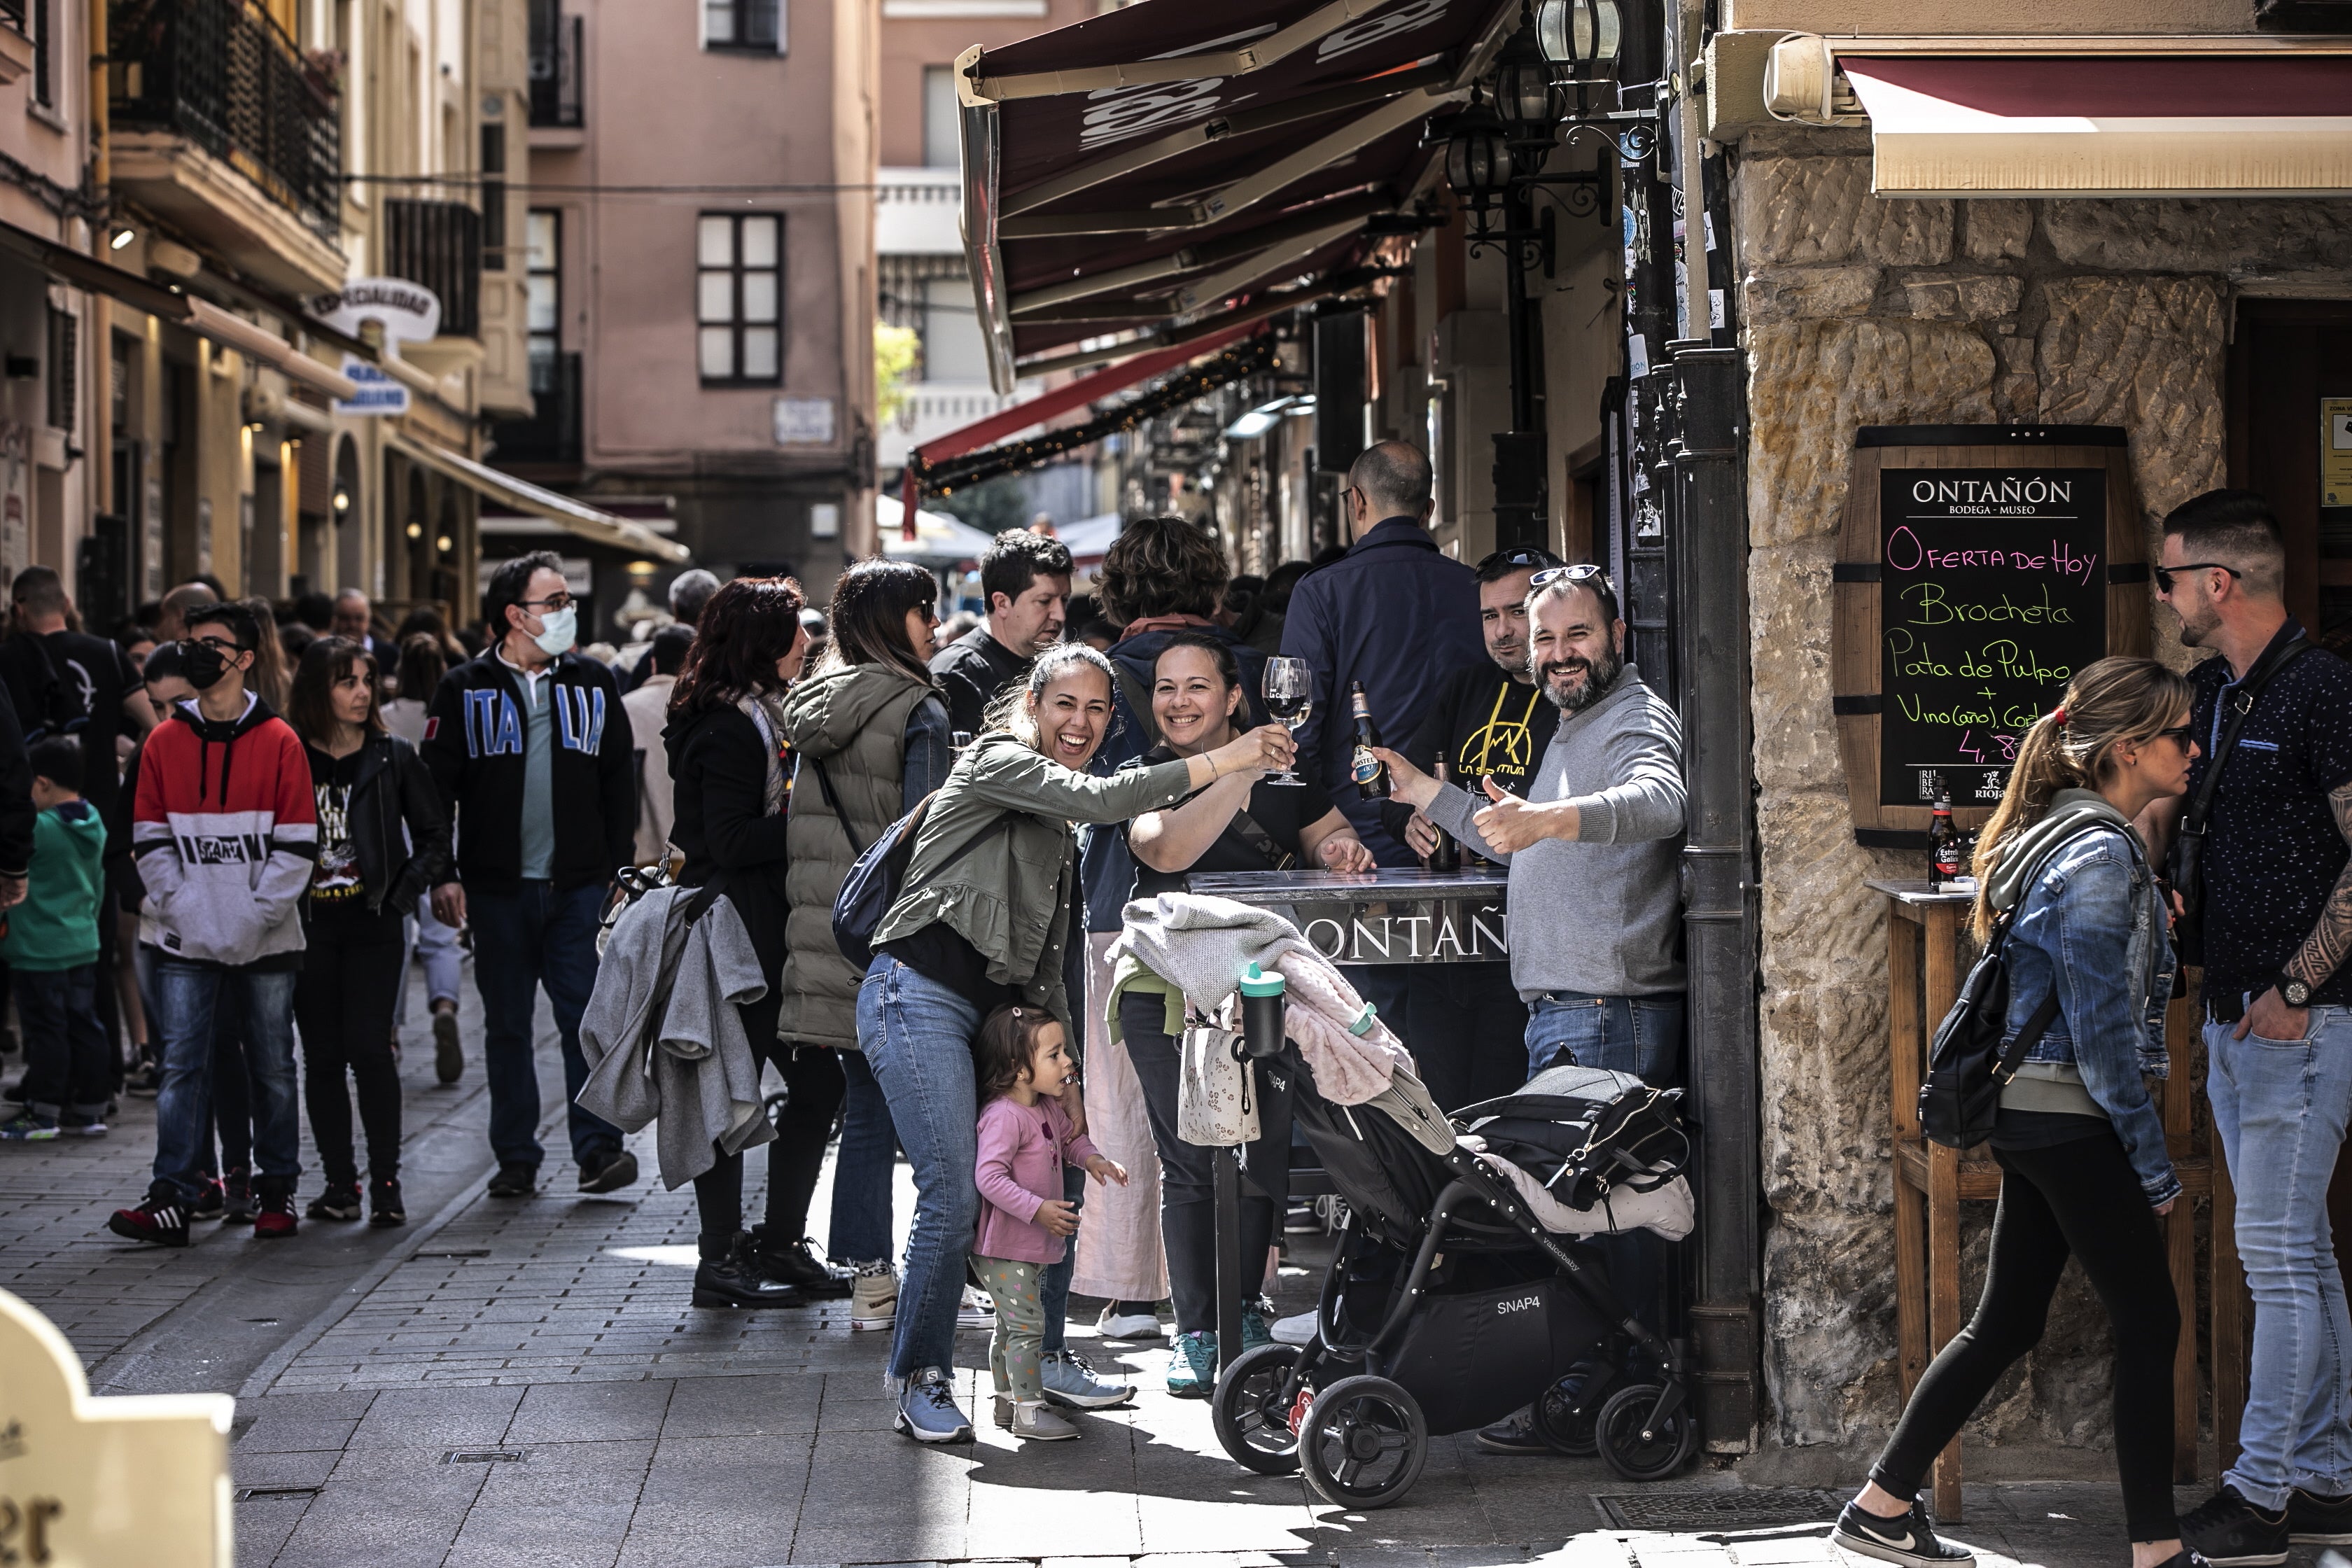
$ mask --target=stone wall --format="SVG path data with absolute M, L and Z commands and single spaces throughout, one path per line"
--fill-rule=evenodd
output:
M 1865 877 L 1916 874 L 1909 858 L 1854 845 L 1830 700 L 1831 573 L 1854 428 L 1868 424 L 2028 422 L 2126 426 L 2139 501 L 2150 521 L 2223 479 L 2223 363 L 2232 294 L 2254 290 L 2352 298 L 2352 201 L 1885 201 L 1872 196 L 1866 132 L 1774 128 L 1751 133 L 1736 155 L 1734 227 L 1749 369 L 1751 647 L 1763 895 L 1761 1024 L 1764 1190 L 1771 1213 L 1765 1252 L 1767 1447 L 1825 1446 L 1859 1457 L 1882 1439 L 1897 1409 L 1885 1007 L 1885 921 Z M 2104 1321 L 2073 1274 L 2043 1348 L 1993 1394 L 1970 1436 L 2105 1447 L 2107 1376 Z M 1986 1215 L 1970 1216 L 1969 1299 L 1979 1280 Z M 2158 610 L 2158 646 L 2182 658 Z

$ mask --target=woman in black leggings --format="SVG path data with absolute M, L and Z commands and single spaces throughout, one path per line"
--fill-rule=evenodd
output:
M 2057 708 L 2027 731 L 2004 795 L 1977 848 L 1975 934 L 1983 942 L 2006 915 L 2011 991 L 2004 1041 L 2014 1041 L 2041 1015 L 2049 1022 L 2001 1097 L 1991 1145 L 2003 1174 L 1986 1283 L 1973 1319 L 1928 1367 L 1860 1495 L 1843 1511 L 1832 1538 L 1851 1551 L 1910 1568 L 1947 1568 L 1973 1555 L 1937 1537 L 1916 1493 L 1930 1466 L 2010 1366 L 2037 1344 L 2067 1258 L 2077 1258 L 2109 1315 L 2116 1352 L 2112 1416 L 2134 1568 L 2193 1568 L 2203 1561 L 2183 1548 L 2171 1497 L 2172 1366 L 2181 1322 L 2158 1224 L 2181 1193 L 2144 1079 L 2166 1072 L 2162 1019 L 2174 970 L 2167 910 L 2132 822 L 2152 803 L 2183 794 L 2197 747 L 2189 733 L 2190 689 L 2187 679 L 2149 659 L 2104 658 L 2076 675 Z
M 356 1220 L 362 1204 L 352 1142 L 350 1079 L 355 1086 L 368 1151 L 368 1197 L 372 1224 L 394 1226 L 406 1219 L 398 1177 L 402 1117 L 401 1092 L 393 1050 L 394 1008 L 405 963 L 404 917 L 426 889 L 448 876 L 449 832 L 439 796 L 419 756 L 407 742 L 387 732 L 378 708 L 378 673 L 373 655 L 358 641 L 326 637 L 306 648 L 292 683 L 287 717 L 306 745 L 318 815 L 318 864 L 302 908 L 306 944 L 293 1002 L 305 1066 L 305 1098 L 327 1186 L 306 1211 L 311 1219 Z
M 671 698 L 664 738 L 676 803 L 671 841 L 685 857 L 678 882 L 697 888 L 723 874 L 726 896 L 742 921 L 769 984 L 761 998 L 738 1006 L 751 1050 L 778 1067 L 788 1096 L 770 1145 L 764 1226 L 742 1232 L 743 1161 L 721 1150 L 714 1167 L 694 1180 L 700 1218 L 700 1258 L 691 1300 L 698 1307 L 789 1306 L 851 1291 L 848 1277 L 811 1256 L 803 1241 L 807 1212 L 845 1086 L 837 1053 L 827 1047 L 791 1048 L 777 1039 L 782 968 L 787 950 L 787 812 L 792 768 L 782 721 L 783 692 L 800 674 L 809 641 L 800 620 L 803 594 L 790 578 L 739 578 L 724 585 L 708 603 Z

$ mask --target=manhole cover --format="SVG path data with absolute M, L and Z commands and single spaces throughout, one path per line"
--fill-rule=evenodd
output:
M 445 1454 L 444 1464 L 457 1464 L 521 1463 L 526 1461 L 527 1455 L 523 1451 L 495 1449 L 451 1450 Z
M 457 1259 L 485 1258 L 490 1257 L 490 1248 L 442 1248 L 418 1251 L 411 1256 L 420 1259 Z
M 252 1486 L 238 1489 L 235 1494 L 238 1500 L 263 1500 L 279 1498 L 306 1498 L 317 1496 L 321 1489 L 320 1484 Z
M 1595 1496 L 1593 1500 L 1604 1518 L 1619 1528 L 1687 1532 L 1731 1531 L 1789 1526 L 1834 1523 L 1843 1505 L 1843 1495 L 1821 1489 L 1781 1488 L 1740 1488 L 1701 1490 L 1670 1490 Z

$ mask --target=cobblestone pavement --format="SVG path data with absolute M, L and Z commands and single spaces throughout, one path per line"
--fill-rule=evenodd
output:
M 411 1226 L 391 1232 L 308 1223 L 293 1242 L 257 1245 L 243 1228 L 215 1227 L 185 1253 L 136 1248 L 102 1232 L 104 1214 L 143 1190 L 153 1102 L 130 1100 L 116 1135 L 103 1142 L 0 1149 L 0 1282 L 47 1310 L 84 1355 L 98 1392 L 212 1388 L 238 1394 L 234 1447 L 240 1568 L 402 1568 L 402 1564 L 744 1568 L 771 1564 L 1039 1563 L 1044 1568 L 1465 1568 L 1535 1562 L 1571 1568 L 1796 1568 L 1841 1559 L 1822 1537 L 1830 1496 L 1809 1524 L 1741 1532 L 1739 1514 L 1633 1530 L 1663 1489 L 1629 1487 L 1595 1461 L 1493 1457 L 1459 1436 L 1435 1439 L 1426 1472 L 1403 1505 L 1365 1515 L 1315 1503 L 1298 1479 L 1255 1477 L 1223 1456 L 1205 1405 L 1157 1393 L 1162 1345 L 1099 1342 L 1074 1310 L 1073 1341 L 1103 1369 L 1130 1372 L 1146 1390 L 1130 1408 L 1084 1415 L 1082 1442 L 1022 1448 L 987 1424 L 973 1396 L 985 1336 L 961 1336 L 960 1389 L 982 1434 L 974 1445 L 926 1449 L 894 1435 L 881 1380 L 882 1336 L 851 1334 L 843 1304 L 764 1312 L 698 1312 L 688 1307 L 695 1223 L 690 1191 L 661 1192 L 648 1139 L 636 1143 L 649 1180 L 618 1198 L 577 1197 L 565 1182 L 527 1202 L 489 1200 L 478 1063 L 455 1089 L 433 1084 L 429 1043 L 416 1028 L 404 1055 Z M 2126 1560 L 2114 1485 L 1971 1486 L 1956 1538 L 1978 1549 L 1985 1567 L 2119 1568 Z M 1671 1485 L 1716 1503 L 1760 1500 L 1730 1471 L 1701 1470 Z M 1304 1270 L 1285 1276 L 1285 1310 L 1303 1305 L 1311 1284 Z M 545 1035 L 541 1065 L 555 1130 L 553 1040 Z M 757 1207 L 764 1162 L 754 1153 L 748 1184 Z M 903 1167 L 898 1220 L 910 1208 Z

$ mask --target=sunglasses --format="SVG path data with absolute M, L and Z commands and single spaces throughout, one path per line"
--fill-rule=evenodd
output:
M 1602 569 L 1597 564 L 1588 563 L 1555 566 L 1537 572 L 1531 579 L 1531 587 L 1540 588 L 1558 581 L 1580 583 L 1601 575 Z
M 2153 740 L 2170 740 L 2185 749 L 2191 743 L 2194 725 L 2186 724 L 2156 731 Z
M 2154 569 L 2153 574 L 2159 592 L 2168 595 L 2174 591 L 2176 574 L 2206 570 L 2221 570 L 2234 579 L 2242 578 L 2242 574 L 2238 570 L 2219 563 L 2199 563 L 2168 568 L 2159 566 Z

